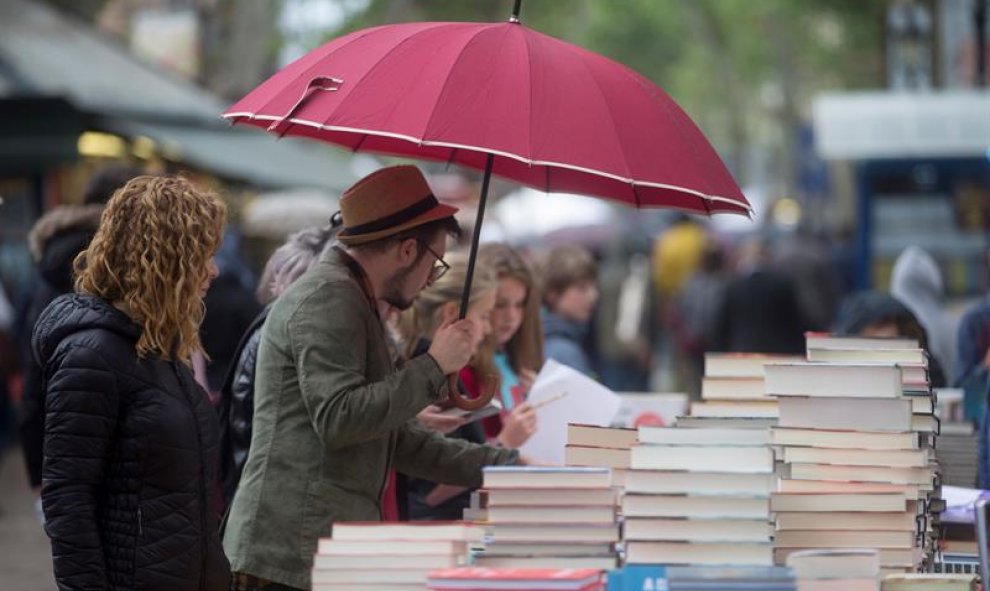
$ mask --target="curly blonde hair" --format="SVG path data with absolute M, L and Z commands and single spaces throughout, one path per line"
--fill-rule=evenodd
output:
M 198 329 L 206 311 L 200 292 L 210 273 L 209 263 L 220 245 L 226 216 L 226 205 L 213 193 L 200 190 L 187 180 L 179 177 L 137 176 L 116 191 L 104 209 L 97 232 L 88 247 L 77 256 L 74 262 L 76 291 L 93 294 L 123 307 L 143 331 L 135 347 L 140 358 L 155 355 L 189 364 L 193 353 L 202 350 Z

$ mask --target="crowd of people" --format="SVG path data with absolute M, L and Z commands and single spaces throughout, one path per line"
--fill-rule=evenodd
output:
M 308 589 L 316 544 L 339 521 L 459 520 L 486 465 L 533 463 L 518 451 L 540 427 L 527 395 L 545 359 L 554 359 L 622 391 L 648 390 L 659 368 L 676 387 L 697 395 L 706 351 L 801 353 L 808 329 L 879 337 L 910 336 L 930 351 L 934 385 L 956 385 L 967 390 L 967 417 L 984 426 L 990 357 L 990 297 L 965 314 L 957 326 L 947 311 L 941 274 L 932 257 L 916 247 L 905 251 L 894 266 L 890 292 L 844 293 L 840 269 L 800 235 L 786 246 L 758 237 L 732 253 L 704 223 L 682 215 L 659 236 L 650 255 L 619 249 L 597 254 L 582 246 L 555 247 L 545 254 L 494 243 L 480 245 L 464 317 L 459 313 L 469 266 L 454 208 L 438 201 L 419 169 L 396 165 L 370 174 L 345 192 L 330 222 L 294 233 L 270 255 L 257 282 L 239 258 L 222 199 L 180 177 L 148 176 L 127 168 L 112 168 L 93 178 L 82 205 L 62 206 L 44 215 L 30 235 L 38 272 L 28 296 L 11 303 L 0 293 L 1 372 L 21 374 L 20 437 L 31 486 L 39 490 L 40 517 L 51 540 L 55 575 L 60 588 L 277 591 Z M 472 398 L 491 392 L 500 412 L 472 423 L 450 410 L 450 379 Z M 2 379 L 1 444 L 10 432 L 14 413 Z M 979 485 L 990 486 L 984 437 Z

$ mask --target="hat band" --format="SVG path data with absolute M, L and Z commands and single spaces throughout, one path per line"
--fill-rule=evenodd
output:
M 344 229 L 338 234 L 351 237 L 379 232 L 401 225 L 440 205 L 435 195 L 431 194 L 424 198 L 403 209 L 373 221 Z

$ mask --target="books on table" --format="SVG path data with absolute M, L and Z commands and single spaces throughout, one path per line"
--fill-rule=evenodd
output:
M 376 523 L 345 523 L 333 524 L 332 537 L 319 540 L 312 573 L 314 591 L 350 589 L 357 591 L 376 588 L 381 591 L 423 588 L 430 570 L 455 567 L 465 563 L 470 545 L 477 542 L 482 534 L 480 528 L 465 523 L 451 522 Z
M 938 487 L 938 472 L 932 444 L 939 425 L 932 413 L 935 405 L 927 381 L 927 356 L 912 339 L 868 339 L 808 334 L 807 361 L 766 365 L 765 380 L 768 394 L 779 400 L 778 424 L 772 428 L 770 438 L 777 451 L 781 478 L 770 504 L 775 524 L 774 550 L 777 562 L 795 555 L 800 562 L 804 551 L 840 551 L 846 559 L 854 548 L 873 548 L 881 571 L 912 570 L 931 560 L 934 539 L 929 511 Z M 850 577 L 845 588 L 830 581 L 816 581 L 809 589 L 867 588 L 863 578 Z
M 615 544 L 619 538 L 616 510 L 616 498 L 611 479 L 611 469 L 606 467 L 558 467 L 492 466 L 483 469 L 483 486 L 487 496 L 488 537 L 483 548 L 472 556 L 472 565 L 493 568 L 571 568 L 590 567 L 602 570 L 614 568 L 617 562 Z
M 787 558 L 787 565 L 793 569 L 798 581 L 798 591 L 879 591 L 880 579 L 880 567 L 878 551 L 868 549 L 826 549 L 824 550 L 805 550 L 792 553 Z

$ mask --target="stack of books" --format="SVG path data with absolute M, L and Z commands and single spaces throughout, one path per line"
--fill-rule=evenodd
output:
M 613 492 L 610 468 L 574 467 L 490 466 L 483 469 L 483 482 L 487 495 L 488 527 L 485 548 L 473 556 L 473 566 L 496 568 L 591 568 L 605 570 L 615 567 L 617 562 L 616 544 L 619 540 L 614 491 Z
M 877 550 L 850 549 L 846 550 L 805 550 L 792 553 L 787 557 L 787 565 L 793 569 L 797 578 L 797 591 L 880 591 L 880 569 L 879 556 Z
M 697 427 L 766 428 L 775 424 L 778 414 L 776 400 L 766 395 L 764 383 L 764 366 L 769 363 L 781 363 L 801 360 L 801 357 L 743 353 L 706 353 L 705 358 L 705 374 L 702 380 L 701 401 L 692 403 L 688 416 L 678 418 L 677 425 L 683 427 Z
M 637 441 L 637 430 L 630 428 L 593 426 L 593 425 L 571 424 L 567 427 L 567 442 L 565 448 L 565 464 L 569 466 L 600 467 L 609 467 L 612 471 L 612 485 L 616 492 L 616 500 L 620 499 L 623 492 L 626 472 L 629 467 L 630 450 Z
M 942 477 L 942 484 L 968 488 L 975 486 L 977 481 L 979 440 L 979 435 L 973 424 L 967 422 L 947 423 L 943 421 L 938 437 L 938 444 L 935 450 Z
M 703 565 L 773 565 L 769 500 L 774 484 L 774 460 L 767 429 L 645 427 L 639 429 L 639 443 L 633 447 L 623 503 L 625 556 L 627 564 Z
M 466 563 L 469 546 L 480 541 L 483 532 L 474 525 L 456 522 L 376 523 L 334 523 L 332 537 L 320 539 L 312 573 L 313 591 L 417 591 L 422 589 L 430 572 L 437 569 L 452 568 Z
M 774 539 L 776 560 L 781 563 L 796 550 L 878 548 L 882 572 L 910 572 L 931 561 L 934 545 L 933 499 L 939 486 L 933 448 L 937 426 L 931 394 L 914 381 L 906 385 L 899 359 L 923 360 L 918 350 L 904 346 L 903 340 L 843 338 L 809 335 L 809 356 L 817 361 L 767 365 L 765 371 L 767 392 L 779 400 L 779 421 L 770 438 L 784 464 L 777 492 L 770 498 L 777 528 Z
M 444 591 L 602 591 L 604 587 L 602 571 L 595 569 L 498 569 L 470 567 L 435 571 L 430 574 L 426 587 L 431 590 Z

